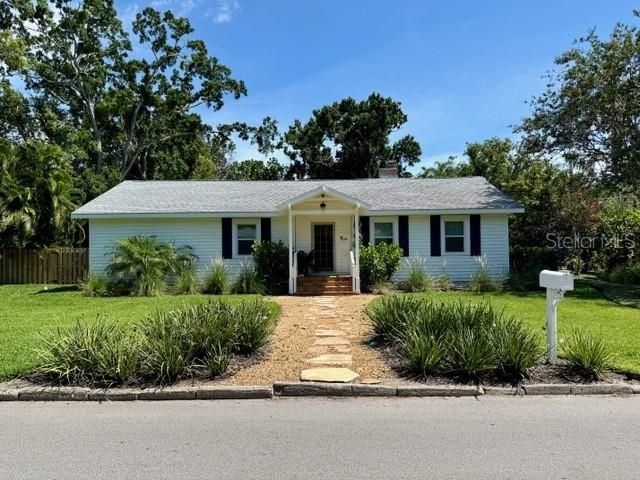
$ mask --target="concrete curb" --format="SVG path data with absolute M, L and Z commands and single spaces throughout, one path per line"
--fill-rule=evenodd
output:
M 522 396 L 615 395 L 627 395 L 640 394 L 640 385 L 612 384 L 533 384 L 516 387 L 480 387 L 459 385 L 435 385 L 411 384 L 392 385 L 280 381 L 270 385 L 237 386 L 233 385 L 151 388 L 145 389 L 125 388 L 92 389 L 80 387 L 63 387 L 31 386 L 19 388 L 0 388 L 0 401 L 142 401 L 179 400 L 268 399 L 276 397 L 477 397 L 485 395 Z

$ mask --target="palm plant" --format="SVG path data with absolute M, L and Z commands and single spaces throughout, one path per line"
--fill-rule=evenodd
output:
M 132 295 L 141 296 L 152 296 L 159 295 L 165 292 L 167 287 L 166 280 L 168 274 L 177 272 L 178 255 L 173 244 L 160 242 L 155 236 L 136 235 L 131 237 L 117 241 L 111 261 L 107 267 L 107 272 L 116 281 L 122 283 Z

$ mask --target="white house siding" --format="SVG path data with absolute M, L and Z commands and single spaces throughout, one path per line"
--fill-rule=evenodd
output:
M 135 235 L 154 235 L 163 241 L 171 241 L 177 246 L 190 245 L 198 258 L 198 269 L 200 276 L 209 271 L 212 260 L 222 257 L 221 219 L 213 218 L 165 218 L 90 220 L 89 237 L 89 256 L 91 272 L 102 273 L 108 263 L 116 241 Z M 469 281 L 478 268 L 475 258 L 469 255 L 448 255 L 443 252 L 442 257 L 430 257 L 429 216 L 409 216 L 409 257 L 404 257 L 400 269 L 394 277 L 397 282 L 407 277 L 409 262 L 419 257 L 424 259 L 426 270 L 435 278 L 443 273 L 443 262 L 446 262 L 446 272 L 451 280 L 461 282 Z M 353 217 L 349 215 L 332 216 L 326 215 L 308 216 L 304 215 L 295 217 L 296 226 L 294 239 L 296 250 L 310 251 L 312 247 L 312 223 L 335 223 L 335 250 L 336 272 L 345 274 L 350 272 L 349 253 L 352 243 L 352 227 Z M 508 215 L 481 215 L 481 253 L 486 256 L 490 273 L 497 278 L 508 272 L 509 260 L 508 227 Z M 288 243 L 288 215 L 271 218 L 272 240 Z M 224 260 L 231 275 L 235 276 L 243 265 L 251 261 L 251 257 L 235 258 Z M 238 222 L 259 221 L 259 219 L 234 219 L 234 226 Z M 458 216 L 468 222 L 469 215 Z M 384 218 L 394 220 L 397 226 L 397 216 Z M 371 216 L 371 226 L 375 219 L 380 217 Z M 393 232 L 395 242 L 397 242 L 397 232 Z M 234 251 L 236 247 L 234 227 Z M 258 236 L 260 231 L 258 223 Z
M 209 270 L 212 259 L 221 256 L 221 222 L 219 218 L 168 219 L 137 219 L 91 219 L 89 227 L 89 250 L 90 272 L 102 274 L 110 260 L 116 241 L 135 235 L 154 235 L 163 242 L 173 242 L 177 247 L 188 245 L 192 247 L 194 254 L 198 256 L 198 270 L 200 275 Z
M 350 271 L 350 258 L 349 254 L 352 244 L 352 228 L 353 216 L 349 215 L 326 216 L 322 215 L 316 216 L 294 216 L 295 228 L 294 244 L 296 250 L 308 252 L 313 249 L 312 238 L 312 225 L 316 223 L 330 223 L 334 224 L 334 236 L 335 240 L 334 247 L 335 273 L 342 274 L 348 274 Z
M 271 218 L 271 236 L 273 241 L 282 241 L 288 245 L 288 216 L 284 215 L 280 216 Z
M 469 281 L 478 268 L 476 258 L 468 254 L 447 254 L 443 251 L 441 257 L 430 257 L 430 224 L 428 216 L 409 216 L 409 257 L 404 257 L 399 270 L 394 277 L 394 281 L 400 281 L 406 278 L 412 261 L 423 260 L 425 268 L 434 278 L 446 273 L 452 281 L 461 282 Z M 504 276 L 508 272 L 509 266 L 508 215 L 481 215 L 481 254 L 487 258 L 487 267 L 490 274 L 496 278 Z M 451 219 L 459 218 L 468 223 L 469 215 L 446 216 Z M 467 227 L 465 240 L 468 248 L 469 240 Z

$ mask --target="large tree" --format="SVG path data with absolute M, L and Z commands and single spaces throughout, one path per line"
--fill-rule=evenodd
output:
M 608 39 L 602 39 L 593 31 L 577 41 L 577 45 L 559 56 L 555 62 L 559 70 L 550 74 L 547 91 L 532 100 L 532 114 L 524 119 L 519 129 L 523 136 L 523 146 L 529 152 L 562 159 L 573 169 L 582 171 L 612 187 L 623 187 L 633 190 L 640 187 L 640 30 L 636 26 L 617 24 Z
M 212 143 L 232 143 L 235 136 L 255 142 L 261 151 L 270 149 L 275 127 L 274 120 L 266 119 L 261 126 L 254 127 L 238 122 L 227 125 L 208 125 L 199 115 L 199 106 L 215 111 L 222 108 L 227 97 L 238 98 L 246 94 L 245 83 L 234 78 L 229 68 L 210 55 L 203 41 L 193 38 L 190 22 L 169 12 L 161 13 L 149 7 L 138 13 L 131 27 L 135 46 L 119 20 L 112 0 L 53 1 L 27 0 L 9 0 L 0 7 L 0 40 L 11 47 L 0 46 L 0 72 L 5 78 L 22 77 L 28 94 L 27 112 L 46 121 L 37 124 L 43 136 L 73 152 L 74 168 L 79 176 L 88 177 L 81 183 L 94 185 L 98 192 L 118 178 L 189 178 L 202 154 L 202 145 Z M 0 102 L 20 107 L 20 98 L 4 88 Z M 15 108 L 10 119 L 19 126 L 21 112 Z M 12 135 L 20 132 L 13 128 Z
M 387 162 L 396 162 L 400 174 L 418 161 L 421 154 L 420 146 L 413 136 L 407 135 L 392 143 L 389 137 L 406 123 L 407 117 L 401 108 L 401 103 L 374 93 L 363 101 L 347 98 L 313 111 L 312 116 L 305 124 L 297 119 L 284 135 L 285 152 L 292 162 L 288 176 L 296 178 L 369 178 L 376 177 L 380 168 Z
M 86 0 L 78 3 L 62 0 L 51 2 L 24 0 L 8 0 L 0 17 L 0 26 L 13 44 L 21 47 L 22 59 L 16 57 L 16 49 L 1 51 L 8 73 L 20 75 L 24 79 L 26 88 L 36 94 L 50 96 L 69 110 L 69 119 L 77 120 L 76 126 L 84 126 L 91 132 L 95 157 L 95 168 L 101 171 L 103 162 L 103 126 L 99 124 L 98 111 L 106 93 L 108 84 L 116 63 L 132 49 L 130 43 L 118 17 L 112 1 Z

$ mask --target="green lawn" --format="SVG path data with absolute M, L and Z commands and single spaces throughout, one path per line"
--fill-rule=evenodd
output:
M 0 285 L 0 380 L 10 378 L 33 369 L 37 361 L 34 349 L 38 347 L 41 334 L 48 332 L 57 326 L 71 324 L 78 318 L 95 319 L 98 314 L 104 314 L 114 319 L 125 322 L 137 321 L 156 309 L 170 309 L 186 304 L 203 303 L 214 297 L 203 295 L 168 296 L 148 298 L 120 297 L 114 298 L 94 298 L 84 297 L 73 287 L 52 288 L 44 292 L 41 285 Z M 224 297 L 235 302 L 248 297 L 246 296 L 235 295 Z M 277 311 L 278 305 L 272 302 L 272 308 Z
M 595 290 L 589 287 L 577 285 L 576 291 L 568 293 L 560 304 L 558 314 L 558 323 L 560 342 L 562 338 L 562 333 L 570 330 L 575 327 L 582 327 L 606 340 L 614 355 L 614 366 L 618 369 L 640 373 L 640 309 L 617 304 L 604 298 Z M 505 313 L 517 316 L 533 328 L 540 336 L 542 341 L 546 338 L 545 327 L 545 313 L 546 295 L 544 291 L 523 293 L 515 292 L 503 292 L 479 294 L 463 292 L 453 292 L 424 294 L 432 298 L 445 301 L 466 300 L 476 302 L 486 300 L 499 309 L 504 309 Z

